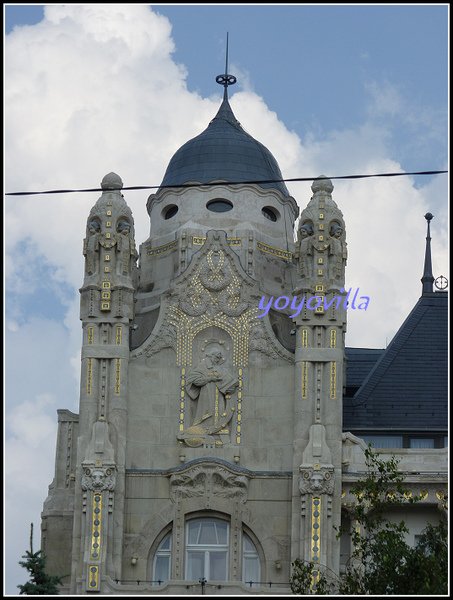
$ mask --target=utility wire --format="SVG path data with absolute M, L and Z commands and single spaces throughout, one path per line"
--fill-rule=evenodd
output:
M 317 177 L 305 177 L 284 179 L 251 180 L 245 181 L 224 181 L 205 183 L 194 183 L 174 185 L 142 186 L 132 186 L 120 188 L 123 190 L 136 190 L 157 189 L 180 188 L 203 187 L 227 185 L 256 184 L 265 184 L 287 182 L 318 181 L 325 180 L 352 179 L 359 179 L 377 177 L 393 177 L 402 176 L 431 175 L 447 173 L 449 171 L 443 170 L 435 170 L 433 171 L 407 172 L 390 173 L 368 174 L 350 175 L 327 177 L 329 176 Z M 4 194 L 8 196 L 17 196 L 47 194 L 76 193 L 107 191 L 100 188 L 89 188 L 87 189 L 70 189 L 22 192 L 9 192 Z

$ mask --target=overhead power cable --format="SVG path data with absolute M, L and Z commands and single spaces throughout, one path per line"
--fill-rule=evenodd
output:
M 156 189 L 179 188 L 204 187 L 227 185 L 264 184 L 288 182 L 296 182 L 328 180 L 357 179 L 380 177 L 414 176 L 419 175 L 421 176 L 447 173 L 449 171 L 443 170 L 435 170 L 433 171 L 405 172 L 370 174 L 346 175 L 341 176 L 305 177 L 282 179 L 253 180 L 241 181 L 223 181 L 204 183 L 190 183 L 174 185 L 134 186 L 123 187 L 122 190 L 137 190 Z M 47 194 L 78 193 L 107 191 L 100 188 L 90 188 L 86 189 L 67 189 L 40 191 L 16 192 L 8 192 L 4 195 L 11 196 L 17 196 Z

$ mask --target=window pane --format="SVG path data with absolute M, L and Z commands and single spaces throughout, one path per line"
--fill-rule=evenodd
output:
M 171 534 L 167 534 L 160 544 L 158 550 L 158 551 L 163 550 L 170 550 L 171 548 Z
M 156 556 L 155 565 L 154 580 L 166 581 L 169 579 L 170 565 L 170 556 Z
M 243 578 L 243 582 L 260 582 L 260 565 L 259 560 L 257 556 L 251 557 L 245 556 L 243 563 L 243 571 L 244 569 Z
M 254 544 L 253 544 L 248 536 L 244 535 L 243 539 L 244 549 L 245 552 L 251 552 L 256 553 L 256 550 Z
M 213 551 L 209 553 L 210 567 L 208 580 L 224 581 L 226 580 L 227 566 L 227 552 Z
M 257 550 L 251 539 L 245 534 L 243 534 L 243 559 L 242 563 L 243 567 L 242 580 L 247 583 L 247 582 L 253 581 L 257 586 L 261 576 L 260 571 L 260 562 Z
M 205 554 L 204 552 L 188 550 L 187 555 L 187 579 L 192 580 L 199 580 L 205 576 L 204 571 L 204 566 Z
M 368 435 L 362 435 L 358 437 L 361 437 L 367 444 L 371 443 L 372 446 L 376 448 L 402 448 L 402 436 Z
M 158 581 L 166 581 L 170 578 L 171 564 L 171 532 L 169 532 L 160 543 L 155 555 L 154 560 L 153 580 Z M 158 585 L 156 582 L 154 585 Z
M 217 539 L 216 532 L 215 523 L 211 521 L 203 521 L 201 524 L 201 532 L 198 543 L 201 544 L 217 544 Z
M 430 438 L 411 438 L 410 441 L 410 448 L 434 448 L 434 439 Z
M 188 544 L 193 545 L 198 544 L 198 536 L 200 528 L 200 521 L 190 521 L 188 525 Z
M 227 538 L 228 524 L 225 522 L 220 521 L 216 521 L 216 525 L 217 533 L 218 544 L 225 545 L 227 545 Z

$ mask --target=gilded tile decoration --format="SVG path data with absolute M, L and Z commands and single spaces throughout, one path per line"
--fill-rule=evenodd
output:
M 237 403 L 237 415 L 236 436 L 236 443 L 239 445 L 241 442 L 242 418 L 242 413 L 243 391 L 243 369 L 239 367 L 238 371 L 238 375 L 239 383 L 237 395 L 238 400 Z
M 88 358 L 87 361 L 87 372 L 86 387 L 86 391 L 87 395 L 91 395 L 92 393 L 92 381 L 93 371 L 92 358 Z
M 270 254 L 276 257 L 284 260 L 291 261 L 293 257 L 293 253 L 276 247 L 274 247 L 259 241 L 257 241 L 257 248 L 263 252 Z
M 175 250 L 177 247 L 178 243 L 176 240 L 169 243 L 165 244 L 161 246 L 148 248 L 147 251 L 147 255 L 150 256 L 154 256 Z
M 120 395 L 121 385 L 121 359 L 117 358 L 116 360 L 115 358 L 115 386 L 114 391 L 115 395 Z
M 308 376 L 308 362 L 304 360 L 301 364 L 301 374 L 302 372 L 301 381 L 301 389 L 302 399 L 307 399 L 308 395 L 308 388 L 307 384 Z
M 212 327 L 217 327 L 228 333 L 233 342 L 233 364 L 235 367 L 246 366 L 248 359 L 248 354 L 249 332 L 251 328 L 255 323 L 258 309 L 254 308 L 250 308 L 237 318 L 228 317 L 228 315 L 219 313 L 212 317 L 204 313 L 197 317 L 188 316 L 179 307 L 173 306 L 169 306 L 169 321 L 175 327 L 177 334 L 176 344 L 177 364 L 180 366 L 192 366 L 192 356 L 193 342 L 197 334 L 207 328 Z
M 335 400 L 336 396 L 336 363 L 337 362 L 333 361 L 330 364 L 330 398 Z
M 321 423 L 321 391 L 322 385 L 323 365 L 320 363 L 316 363 L 316 393 L 315 416 L 315 423 Z
M 205 243 L 206 239 L 206 237 L 202 237 L 192 236 L 192 245 L 202 245 Z
M 332 348 L 336 348 L 336 333 L 337 333 L 335 329 L 331 329 L 330 334 L 330 347 Z
M 185 367 L 181 367 L 181 372 L 180 397 L 179 431 L 181 432 L 184 431 L 185 403 L 185 379 L 186 371 Z
M 99 405 L 99 418 L 105 418 L 106 404 L 106 393 L 107 383 L 108 367 L 111 362 L 103 358 L 100 362 L 100 382 Z M 107 332 L 105 329 L 103 332 L 105 340 L 107 337 Z
M 203 236 L 192 236 L 192 245 L 204 245 L 205 242 L 207 238 Z M 227 244 L 230 246 L 241 246 L 242 242 L 241 238 L 239 238 L 227 237 Z
M 214 410 L 214 424 L 217 425 L 219 420 L 219 390 L 217 386 L 216 385 L 215 391 Z
M 92 530 L 90 549 L 90 560 L 99 560 L 101 551 L 101 533 L 102 511 L 102 494 L 98 493 L 93 493 L 92 508 Z
M 321 538 L 321 497 L 312 497 L 311 518 L 311 531 L 310 550 L 311 562 L 319 565 L 320 560 Z M 319 571 L 315 569 L 313 572 L 313 579 L 312 584 L 316 583 L 319 577 Z
M 315 295 L 321 299 L 321 304 L 315 308 L 315 313 L 320 314 L 324 314 L 324 301 L 325 297 L 324 294 L 318 293 Z
M 116 329 L 115 342 L 117 345 L 121 345 L 122 343 L 122 326 L 117 324 Z
M 99 567 L 98 565 L 88 564 L 88 590 L 93 591 L 99 591 Z
M 302 347 L 308 347 L 308 330 L 307 328 L 303 328 L 301 332 L 302 340 Z
M 87 343 L 91 345 L 92 344 L 94 343 L 94 326 L 88 326 L 87 329 Z

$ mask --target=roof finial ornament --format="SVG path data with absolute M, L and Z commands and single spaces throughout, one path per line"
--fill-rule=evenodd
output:
M 235 76 L 228 74 L 228 31 L 227 33 L 226 56 L 225 74 L 216 76 L 216 82 L 219 84 L 224 86 L 224 100 L 228 100 L 228 94 L 227 89 L 229 85 L 235 84 L 237 80 Z
M 433 214 L 427 212 L 424 216 L 427 222 L 427 229 L 426 244 L 425 255 L 424 270 L 423 275 L 421 279 L 422 285 L 422 295 L 433 292 L 433 286 L 434 278 L 432 272 L 431 249 L 430 242 L 431 244 L 430 229 L 430 222 L 433 218 Z

